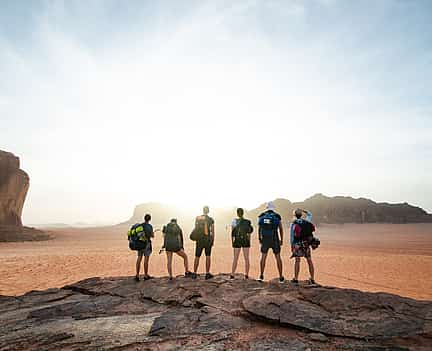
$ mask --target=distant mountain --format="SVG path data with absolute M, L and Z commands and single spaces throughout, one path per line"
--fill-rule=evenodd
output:
M 329 197 L 322 194 L 316 194 L 311 197 L 301 202 L 292 202 L 286 199 L 281 198 L 274 200 L 276 211 L 281 214 L 285 223 L 291 221 L 293 211 L 297 208 L 302 208 L 310 210 L 313 214 L 313 223 L 412 223 L 432 222 L 432 214 L 429 214 L 421 208 L 404 203 L 396 204 L 382 203 L 378 203 L 368 199 L 347 197 L 341 196 Z M 192 228 L 195 216 L 201 213 L 192 213 L 182 208 L 158 203 L 144 203 L 136 206 L 131 218 L 122 224 L 127 225 L 137 222 L 142 221 L 144 214 L 148 213 L 152 214 L 152 222 L 156 227 L 160 227 L 168 222 L 171 218 L 177 218 L 179 223 L 187 230 Z M 227 227 L 235 216 L 235 207 L 222 209 L 211 209 L 211 214 L 215 219 L 218 226 Z M 246 216 L 255 221 L 259 214 L 265 210 L 265 204 L 261 204 L 260 206 L 252 210 L 246 211 Z
M 432 215 L 423 210 L 422 208 L 413 206 L 406 203 L 395 204 L 383 203 L 378 203 L 368 199 L 347 197 L 342 196 L 328 197 L 322 194 L 316 194 L 302 202 L 296 202 L 292 203 L 288 200 L 282 199 L 275 200 L 276 207 L 280 214 L 285 218 L 292 218 L 292 212 L 297 208 L 303 208 L 309 210 L 313 213 L 314 223 L 409 223 L 432 222 Z M 264 209 L 265 203 L 258 208 L 248 212 L 249 217 L 255 217 Z

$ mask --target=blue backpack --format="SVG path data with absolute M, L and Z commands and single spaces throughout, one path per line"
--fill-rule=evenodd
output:
M 259 218 L 258 224 L 260 228 L 260 232 L 263 237 L 267 237 L 274 236 L 279 226 L 280 221 L 276 213 L 272 212 L 266 212 L 261 216 Z

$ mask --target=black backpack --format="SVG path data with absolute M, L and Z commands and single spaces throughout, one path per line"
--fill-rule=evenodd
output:
M 236 225 L 233 229 L 233 234 L 238 237 L 243 237 L 247 236 L 253 232 L 253 228 L 250 221 L 246 219 L 242 218 L 240 219 L 239 219 Z
M 303 241 L 308 241 L 312 239 L 313 237 L 313 232 L 315 231 L 315 227 L 314 226 L 311 222 L 304 220 L 300 221 L 295 221 L 295 223 L 301 227 L 301 230 L 299 239 Z

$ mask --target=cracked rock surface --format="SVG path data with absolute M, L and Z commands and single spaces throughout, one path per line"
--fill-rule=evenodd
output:
M 432 302 L 415 300 L 384 293 L 369 293 L 339 288 L 282 284 L 275 282 L 263 283 L 253 280 L 245 280 L 239 276 L 231 281 L 227 275 L 218 275 L 210 280 L 179 277 L 170 282 L 167 278 L 158 278 L 145 281 L 135 282 L 132 277 L 90 278 L 62 288 L 30 292 L 18 297 L 0 296 L 0 350 L 173 350 L 382 350 L 432 350 Z

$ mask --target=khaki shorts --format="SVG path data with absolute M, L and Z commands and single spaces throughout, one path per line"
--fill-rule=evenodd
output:
M 149 240 L 146 247 L 146 248 L 142 250 L 138 250 L 137 252 L 137 256 L 140 257 L 144 256 L 145 257 L 149 257 L 151 255 L 152 251 L 152 244 Z

